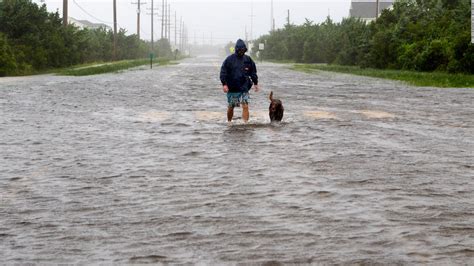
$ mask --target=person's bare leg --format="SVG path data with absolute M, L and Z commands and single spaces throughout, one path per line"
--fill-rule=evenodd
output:
M 248 122 L 249 118 L 249 109 L 248 104 L 243 104 L 242 107 L 243 111 L 242 112 L 242 117 L 244 122 Z
M 231 122 L 233 117 L 234 111 L 234 107 L 230 107 L 229 105 L 227 112 L 227 116 L 228 122 Z

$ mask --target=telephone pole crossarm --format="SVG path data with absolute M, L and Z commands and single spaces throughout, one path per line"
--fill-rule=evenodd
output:
M 137 5 L 137 36 L 139 40 L 140 38 L 140 28 L 141 30 L 140 23 L 141 7 L 141 6 L 146 4 L 146 2 L 141 2 L 141 0 L 138 0 L 138 2 L 132 2 L 131 4 Z

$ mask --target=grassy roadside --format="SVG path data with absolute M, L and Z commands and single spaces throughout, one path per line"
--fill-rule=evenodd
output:
M 351 74 L 365 76 L 388 79 L 395 80 L 404 81 L 412 85 L 425 87 L 429 86 L 446 88 L 450 87 L 457 88 L 474 88 L 474 75 L 456 74 L 452 74 L 440 72 L 422 72 L 395 70 L 363 69 L 359 67 L 349 66 L 313 64 L 296 64 L 290 69 L 311 73 L 317 72 L 318 70 Z
M 150 65 L 150 59 L 138 59 L 136 60 L 125 60 L 113 62 L 101 63 L 89 64 L 77 66 L 72 67 L 58 70 L 53 72 L 59 75 L 80 76 L 93 75 L 114 72 L 139 66 L 144 65 Z M 154 59 L 153 65 L 164 65 L 173 64 L 169 59 Z

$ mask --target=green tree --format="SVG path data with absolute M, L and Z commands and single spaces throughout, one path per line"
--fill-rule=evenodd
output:
M 5 35 L 0 32 L 0 76 L 3 76 L 8 75 L 17 71 L 17 66 L 15 58 L 11 48 L 8 43 L 8 41 Z
M 315 24 L 307 20 L 303 25 L 288 25 L 258 39 L 258 42 L 266 42 L 264 57 L 268 59 L 300 61 L 310 63 L 334 63 L 346 65 L 357 65 L 363 67 L 406 69 L 424 71 L 444 71 L 473 73 L 474 56 L 473 51 L 473 46 L 470 42 L 471 13 L 470 8 L 470 0 L 399 0 L 394 3 L 393 9 L 385 9 L 377 20 L 368 24 L 354 18 L 344 19 L 339 23 L 335 23 L 329 18 L 323 23 Z
M 2 73 L 10 75 L 15 74 L 26 74 L 34 70 L 61 67 L 88 62 L 113 60 L 113 35 L 112 31 L 103 28 L 95 29 L 80 29 L 72 25 L 64 26 L 58 13 L 52 13 L 48 12 L 45 5 L 39 6 L 30 0 L 2 0 L 0 4 L 0 26 L 2 54 Z M 125 30 L 120 29 L 117 38 L 118 59 L 132 59 L 145 57 L 149 46 L 144 42 L 133 35 L 127 36 Z M 10 64 L 12 59 L 15 64 Z

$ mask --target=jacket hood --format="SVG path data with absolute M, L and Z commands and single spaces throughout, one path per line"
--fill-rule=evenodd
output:
M 236 54 L 238 50 L 241 49 L 245 49 L 246 52 L 247 50 L 247 49 L 246 45 L 244 41 L 240 39 L 238 39 L 235 46 L 235 52 Z

